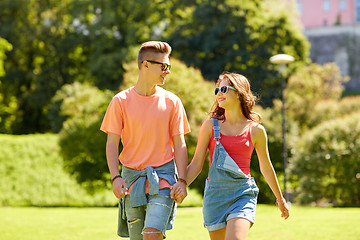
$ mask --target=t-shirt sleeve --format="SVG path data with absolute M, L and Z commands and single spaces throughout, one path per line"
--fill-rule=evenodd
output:
M 123 116 L 120 101 L 121 100 L 116 97 L 114 97 L 110 103 L 105 114 L 103 121 L 101 125 L 100 130 L 104 131 L 106 133 L 110 132 L 116 134 L 121 135 L 123 127 Z
M 180 99 L 179 98 L 176 102 L 175 106 L 175 110 L 174 110 L 171 123 L 171 127 L 170 132 L 171 130 L 171 136 L 175 136 L 181 134 L 185 134 L 190 132 L 190 128 L 186 114 L 185 110 L 182 103 Z

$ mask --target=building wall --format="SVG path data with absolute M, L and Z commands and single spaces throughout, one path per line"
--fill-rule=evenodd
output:
M 349 76 L 350 80 L 344 84 L 347 90 L 360 90 L 360 25 L 350 25 L 348 26 L 332 26 L 306 29 L 304 33 L 311 45 L 310 54 L 310 58 L 314 63 L 324 64 L 330 62 L 335 62 L 338 66 L 343 76 Z
M 335 62 L 338 66 L 343 76 L 349 76 L 350 80 L 344 84 L 347 90 L 360 90 L 360 0 L 287 0 L 296 2 L 301 22 L 304 26 L 304 33 L 311 45 L 310 52 L 310 59 L 315 63 L 324 64 L 330 62 Z
M 360 15 L 360 5 L 357 10 L 357 4 L 360 4 L 360 0 L 296 0 L 299 13 L 300 13 L 301 21 L 306 28 L 318 27 L 325 26 L 331 26 L 339 24 L 341 25 L 345 24 L 353 24 L 357 22 L 357 15 Z

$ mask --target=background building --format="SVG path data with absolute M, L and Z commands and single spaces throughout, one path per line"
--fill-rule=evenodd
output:
M 346 90 L 353 91 L 360 91 L 360 0 L 296 0 L 297 7 L 301 21 L 305 28 L 304 33 L 311 44 L 310 55 L 311 60 L 316 63 L 323 64 L 330 62 L 336 62 L 340 69 L 342 74 L 350 76 L 350 81 L 345 84 Z
M 297 8 L 300 14 L 301 21 L 306 28 L 339 25 L 346 25 L 351 24 L 360 23 L 360 0 L 297 0 Z

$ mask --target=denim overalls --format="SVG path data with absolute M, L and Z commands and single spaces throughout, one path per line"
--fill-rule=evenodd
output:
M 213 156 L 213 160 L 209 170 L 208 178 L 206 181 L 203 206 L 204 226 L 210 231 L 218 230 L 225 227 L 228 220 L 235 218 L 243 218 L 249 220 L 252 224 L 254 223 L 258 192 L 259 191 L 253 178 L 244 174 L 232 158 L 228 154 L 220 141 L 220 128 L 218 122 L 218 120 L 213 118 L 213 124 L 214 138 L 216 142 Z

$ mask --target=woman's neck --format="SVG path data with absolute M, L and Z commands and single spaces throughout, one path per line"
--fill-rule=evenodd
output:
M 239 122 L 243 122 L 248 120 L 243 114 L 241 110 L 241 108 L 235 108 L 233 109 L 226 109 L 225 111 L 225 115 L 226 121 L 230 124 L 234 124 Z

